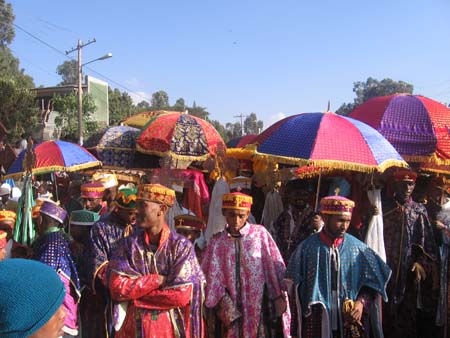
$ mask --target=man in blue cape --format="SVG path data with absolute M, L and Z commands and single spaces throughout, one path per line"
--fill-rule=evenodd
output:
M 298 318 L 299 322 L 298 331 L 293 336 L 311 338 L 324 337 L 369 337 L 369 323 L 368 316 L 371 305 L 377 293 L 382 295 L 383 299 L 387 302 L 386 286 L 392 271 L 375 252 L 353 236 L 346 233 L 350 223 L 354 202 L 341 196 L 330 196 L 322 199 L 320 203 L 320 209 L 325 225 L 321 232 L 310 236 L 299 245 L 291 257 L 288 267 L 288 281 L 293 282 L 298 308 Z M 381 327 L 380 323 L 373 323 L 372 329 L 376 329 Z

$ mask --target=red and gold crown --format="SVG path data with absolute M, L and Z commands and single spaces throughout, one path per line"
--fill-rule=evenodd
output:
M 407 170 L 397 170 L 393 175 L 394 180 L 397 181 L 404 181 L 415 182 L 417 178 L 417 173 L 413 172 L 415 171 Z
M 9 221 L 16 222 L 16 219 L 17 217 L 15 212 L 8 210 L 0 210 L 0 221 Z
M 193 215 L 185 214 L 174 216 L 175 226 L 178 229 L 184 229 L 188 230 L 201 231 L 205 229 L 206 227 L 205 222 L 199 217 Z
M 97 183 L 93 182 L 95 183 L 88 183 L 81 185 L 81 198 L 103 198 L 104 192 L 105 192 L 105 188 L 102 183 Z
M 320 212 L 324 214 L 339 215 L 351 215 L 355 205 L 354 201 L 353 201 L 342 196 L 329 196 L 321 199 L 320 204 Z
M 253 200 L 251 196 L 242 193 L 236 192 L 232 193 L 224 194 L 222 198 L 222 208 L 227 209 L 249 210 L 251 210 L 251 208 Z
M 138 188 L 137 200 L 145 200 L 157 203 L 164 204 L 170 207 L 174 204 L 175 198 L 175 191 L 162 185 L 158 184 L 142 184 Z

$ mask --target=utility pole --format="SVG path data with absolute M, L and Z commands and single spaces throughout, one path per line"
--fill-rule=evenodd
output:
M 247 117 L 247 115 L 243 115 L 243 113 L 242 113 L 239 115 L 234 116 L 234 118 L 240 118 L 241 122 L 241 136 L 245 135 L 244 134 L 244 130 L 243 119 L 245 117 Z
M 76 47 L 66 52 L 66 56 L 67 55 L 76 50 L 78 51 L 78 64 L 77 68 L 78 74 L 78 117 L 79 139 L 79 145 L 82 146 L 83 144 L 83 121 L 82 98 L 82 54 L 81 52 L 83 47 L 84 47 L 97 41 L 95 38 L 85 43 L 84 43 L 79 39 Z

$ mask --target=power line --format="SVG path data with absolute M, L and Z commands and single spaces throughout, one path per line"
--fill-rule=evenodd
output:
M 55 47 L 41 39 L 35 35 L 29 32 L 15 23 L 13 23 L 14 27 L 15 27 L 29 36 L 43 44 L 57 53 L 71 60 L 75 59 L 69 56 L 64 52 Z M 138 93 L 130 89 L 116 81 L 96 71 L 89 67 L 85 66 L 84 68 L 86 68 L 97 75 L 102 77 L 108 81 L 114 84 L 130 93 L 134 94 L 136 96 L 141 98 L 145 101 L 150 102 L 149 98 L 145 97 Z

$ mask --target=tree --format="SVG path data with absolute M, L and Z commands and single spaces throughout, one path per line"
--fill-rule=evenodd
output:
M 225 125 L 227 139 L 230 140 L 236 138 L 241 137 L 242 134 L 241 131 L 242 130 L 241 125 L 239 122 L 234 122 L 236 123 L 226 123 L 226 127 Z
M 370 77 L 364 82 L 359 81 L 354 83 L 353 92 L 357 95 L 353 103 L 346 103 L 342 104 L 340 108 L 335 112 L 342 115 L 347 115 L 357 106 L 363 103 L 369 99 L 379 96 L 383 96 L 390 95 L 397 93 L 407 93 L 412 94 L 414 89 L 413 85 L 403 81 L 395 81 L 389 78 L 386 78 L 380 81 Z
M 110 86 L 108 89 L 109 113 L 109 125 L 118 125 L 120 121 L 129 116 L 132 115 L 135 109 L 132 99 L 127 92 L 122 92 L 117 89 L 113 90 Z
M 53 110 L 58 112 L 58 116 L 54 118 L 56 127 L 60 128 L 60 138 L 68 138 L 69 136 L 78 135 L 78 94 L 74 92 L 63 96 L 56 94 L 54 95 L 52 100 L 53 106 Z M 98 123 L 92 119 L 92 115 L 95 111 L 96 107 L 93 100 L 89 94 L 83 94 L 83 122 L 84 126 L 83 131 L 83 138 L 86 139 L 93 133 L 98 130 Z
M 185 102 L 183 98 L 179 98 L 176 102 L 174 106 L 171 109 L 174 111 L 184 112 L 186 109 L 186 107 Z
M 150 105 L 147 101 L 143 100 L 137 104 L 135 110 L 136 112 L 140 112 L 149 111 L 151 110 L 151 106 Z
M 59 85 L 59 86 L 68 85 L 76 85 L 78 82 L 78 62 L 75 60 L 69 60 L 71 61 L 66 61 L 62 64 L 57 66 L 57 73 L 61 76 L 63 80 Z
M 229 141 L 226 129 L 225 128 L 219 121 L 215 120 L 208 120 L 208 121 L 217 131 L 220 135 L 224 141 L 225 143 Z
M 5 0 L 0 0 L 0 47 L 4 47 L 12 42 L 13 38 L 14 40 L 15 32 L 13 27 L 13 23 L 15 18 L 11 4 L 5 2 Z
M 189 114 L 206 120 L 208 118 L 209 114 L 209 113 L 207 110 L 207 108 L 196 105 L 196 103 L 194 100 L 193 105 L 193 106 L 189 108 L 187 108 Z
M 255 113 L 251 113 L 244 121 L 244 130 L 246 134 L 259 134 L 263 129 L 263 121 L 257 119 L 257 117 Z
M 168 94 L 165 91 L 161 90 L 152 94 L 151 105 L 153 110 L 161 110 L 168 109 L 169 107 L 169 98 Z
M 1 76 L 0 79 L 0 121 L 5 125 L 9 132 L 8 136 L 11 141 L 17 138 L 24 132 L 30 133 L 34 132 L 34 128 L 38 125 L 38 110 L 35 104 L 35 96 L 33 92 L 21 84 L 15 79 L 10 77 L 8 78 Z

